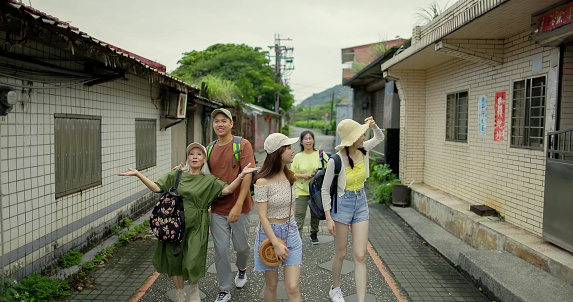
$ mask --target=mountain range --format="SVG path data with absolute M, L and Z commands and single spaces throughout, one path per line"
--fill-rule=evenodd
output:
M 327 89 L 319 93 L 316 93 L 302 101 L 302 102 L 296 105 L 296 107 L 305 106 L 307 107 L 310 106 L 314 107 L 315 106 L 323 105 L 332 101 L 333 93 L 334 91 L 335 104 L 343 100 L 348 100 L 350 97 L 351 88 L 347 86 L 337 85 Z

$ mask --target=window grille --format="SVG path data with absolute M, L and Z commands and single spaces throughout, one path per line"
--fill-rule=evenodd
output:
M 511 147 L 521 147 L 537 149 L 543 149 L 545 116 L 546 84 L 545 76 L 515 81 L 513 85 L 512 119 L 511 132 Z
M 468 116 L 468 91 L 463 91 L 461 92 L 453 93 L 447 95 L 446 130 L 446 140 L 450 141 L 467 142 Z

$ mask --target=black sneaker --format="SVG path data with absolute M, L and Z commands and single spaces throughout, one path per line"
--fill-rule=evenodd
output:
M 311 233 L 310 236 L 311 243 L 314 245 L 319 244 L 319 239 L 318 241 L 317 234 L 315 233 Z

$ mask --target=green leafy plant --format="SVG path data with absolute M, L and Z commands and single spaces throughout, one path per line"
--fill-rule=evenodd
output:
M 99 263 L 106 260 L 105 256 L 103 255 L 102 254 L 100 250 L 100 254 L 99 252 L 93 259 L 94 263 Z
M 33 274 L 25 279 L 20 284 L 15 280 L 7 277 L 0 285 L 0 302 L 9 301 L 24 301 L 28 302 L 61 300 L 70 295 L 70 287 L 74 288 L 79 284 L 85 284 L 86 280 L 89 276 L 91 271 L 113 254 L 116 248 L 131 240 L 139 238 L 142 231 L 150 224 L 147 219 L 144 225 L 136 225 L 129 231 L 124 230 L 114 223 L 110 229 L 115 233 L 119 235 L 119 239 L 113 245 L 99 251 L 92 261 L 85 262 L 81 265 L 82 269 L 77 273 L 70 276 L 64 280 L 57 280 L 37 274 Z M 83 254 L 75 250 L 71 250 L 59 260 L 61 268 L 66 268 L 80 264 Z M 134 222 L 127 218 L 122 222 L 130 227 Z
M 370 172 L 371 178 L 368 178 L 379 182 L 385 182 L 392 174 L 392 170 L 391 170 L 389 165 L 387 164 L 376 164 L 374 165 L 373 165 Z
M 121 227 L 115 223 L 113 223 L 110 228 L 112 233 L 115 235 L 120 235 L 121 231 Z
M 0 285 L 0 301 L 4 302 L 5 301 L 29 301 L 28 293 L 24 292 L 20 293 L 17 289 L 18 289 L 18 283 L 15 279 L 9 278 L 5 278 Z
M 63 268 L 67 268 L 80 264 L 83 254 L 79 252 L 74 250 L 70 250 L 68 253 L 63 256 L 60 260 L 60 267 Z
M 95 263 L 92 261 L 87 261 L 89 262 L 85 262 L 82 266 L 82 268 L 87 269 L 85 270 L 90 270 L 94 268 L 95 267 Z
M 47 301 L 60 300 L 65 297 L 70 295 L 69 290 L 69 280 L 57 280 L 44 276 L 36 274 L 33 274 L 22 281 L 16 288 L 19 294 L 31 297 L 27 301 Z
M 393 174 L 388 164 L 375 164 L 371 165 L 369 182 L 373 185 L 374 189 L 374 197 L 376 203 L 386 204 L 390 204 L 392 200 L 392 186 L 402 184 L 395 174 Z
M 131 227 L 129 226 L 133 225 L 133 221 L 130 218 L 126 217 L 125 219 L 124 217 L 124 226 L 127 227 Z

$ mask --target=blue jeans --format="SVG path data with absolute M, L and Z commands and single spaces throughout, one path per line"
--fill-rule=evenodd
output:
M 357 191 L 353 191 L 345 190 L 343 197 L 337 196 L 337 212 L 336 214 L 333 209 L 331 212 L 331 216 L 333 220 L 344 224 L 349 225 L 360 222 L 364 221 L 369 220 L 369 210 L 364 189 L 361 189 Z
M 291 217 L 290 222 L 290 229 L 288 226 L 288 221 L 281 224 L 270 223 L 271 227 L 276 237 L 281 239 L 286 242 L 287 247 L 289 250 L 287 257 L 282 263 L 283 266 L 294 265 L 302 265 L 302 242 L 295 219 Z M 258 252 L 261 242 L 268 237 L 267 236 L 259 222 L 253 251 L 254 253 L 254 260 L 255 264 L 254 269 L 256 271 L 265 271 L 277 269 L 280 266 L 272 267 L 264 264 L 259 257 Z M 287 237 L 287 228 L 288 230 L 288 240 Z

